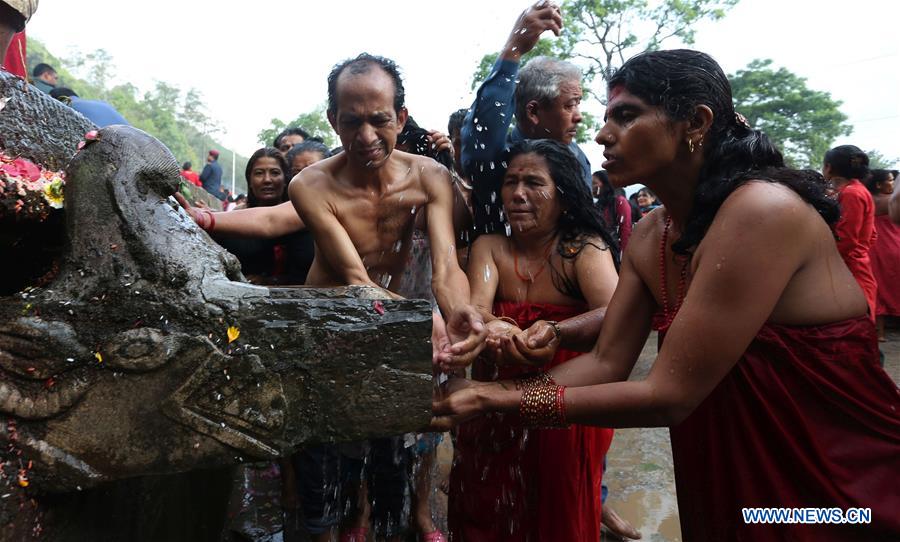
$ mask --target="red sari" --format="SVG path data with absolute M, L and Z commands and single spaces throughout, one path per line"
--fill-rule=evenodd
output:
M 877 282 L 877 296 L 876 315 L 900 316 L 900 225 L 893 223 L 887 214 L 875 216 L 875 223 L 877 234 L 877 238 L 870 251 L 872 269 Z
M 448 521 L 452 540 L 457 542 L 518 541 L 552 542 L 599 541 L 600 532 L 602 462 L 612 440 L 614 430 L 574 425 L 565 429 L 524 429 L 518 420 L 518 415 L 492 413 L 460 425 L 455 443 L 455 457 L 450 479 Z M 540 319 L 560 321 L 588 311 L 586 305 L 569 306 L 504 302 L 494 303 L 493 315 L 512 317 L 523 330 Z M 483 381 L 521 377 L 535 372 L 534 368 L 518 366 L 498 367 L 479 358 L 473 365 L 472 379 Z M 559 349 L 551 362 L 542 369 L 547 370 L 576 356 L 578 352 Z
M 870 258 L 870 249 L 876 239 L 874 201 L 870 191 L 855 178 L 838 190 L 838 199 L 841 209 L 841 216 L 835 227 L 835 233 L 837 237 L 837 247 L 847 266 L 862 289 L 870 309 L 870 316 L 874 320 L 876 313 L 876 296 L 877 284 L 872 269 Z
M 870 542 L 900 539 L 900 391 L 880 366 L 875 330 L 870 318 L 862 317 L 820 326 L 764 325 L 736 365 L 687 419 L 670 430 L 682 533 L 685 541 L 752 541 L 831 542 L 857 540 Z M 745 524 L 741 509 L 745 507 L 803 507 L 872 508 L 871 525 Z

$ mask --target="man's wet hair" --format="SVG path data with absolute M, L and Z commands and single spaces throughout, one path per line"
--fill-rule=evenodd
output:
M 390 76 L 394 84 L 394 109 L 398 114 L 405 104 L 405 91 L 399 69 L 395 62 L 385 57 L 370 54 L 365 52 L 352 59 L 348 59 L 334 66 L 328 77 L 328 113 L 336 116 L 337 108 L 337 82 L 341 74 L 348 69 L 351 74 L 356 75 L 368 73 L 373 66 L 378 66 Z
M 56 71 L 51 65 L 44 63 L 38 63 L 34 68 L 32 72 L 32 77 L 35 78 L 39 77 L 46 73 L 53 72 L 51 73 L 56 73 Z
M 279 148 L 283 138 L 290 135 L 298 135 L 302 137 L 306 140 L 310 138 L 310 135 L 307 131 L 300 127 L 288 127 L 278 134 L 273 141 L 272 147 Z
M 189 161 L 185 161 L 182 165 L 182 170 L 190 170 L 192 166 L 192 163 Z
M 451 114 L 449 118 L 448 125 L 448 135 L 452 137 L 454 133 L 460 132 L 464 121 L 464 119 L 469 110 L 464 108 L 458 110 Z
M 560 96 L 560 85 L 565 82 L 573 81 L 580 84 L 582 77 L 582 70 L 569 62 L 546 56 L 539 56 L 531 59 L 519 72 L 519 78 L 515 90 L 515 113 L 518 119 L 525 119 L 526 107 L 529 102 L 536 101 L 543 107 Z

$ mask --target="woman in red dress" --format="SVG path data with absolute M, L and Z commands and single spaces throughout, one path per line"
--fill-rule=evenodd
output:
M 835 190 L 841 209 L 841 216 L 834 229 L 839 253 L 864 292 L 869 307 L 870 315 L 874 322 L 876 312 L 876 294 L 877 286 L 870 259 L 870 249 L 876 239 L 874 202 L 872 196 L 860 180 L 869 177 L 868 156 L 857 147 L 850 145 L 842 145 L 826 152 L 822 174 Z
M 552 370 L 544 383 L 450 381 L 449 396 L 435 404 L 436 428 L 488 412 L 520 413 L 525 424 L 562 426 L 573 423 L 611 427 L 670 426 L 682 536 L 688 541 L 886 541 L 900 538 L 900 392 L 879 364 L 876 335 L 863 293 L 838 252 L 831 228 L 840 214 L 836 203 L 826 196 L 824 179 L 815 172 L 785 169 L 782 155 L 761 132 L 753 130 L 734 111 L 729 82 L 718 64 L 706 54 L 687 50 L 645 52 L 629 60 L 609 81 L 606 123 L 597 136 L 607 159 L 603 166 L 617 187 L 641 181 L 653 190 L 664 204 L 636 225 L 595 349 Z M 835 523 L 753 523 L 743 515 L 751 507 L 824 508 Z M 660 332 L 660 352 L 645 381 L 626 381 L 653 324 Z M 870 523 L 851 515 L 845 524 L 843 513 L 857 507 L 871 510 Z
M 880 169 L 873 170 L 866 184 L 873 196 L 875 208 L 875 226 L 877 237 L 870 250 L 871 267 L 877 283 L 876 310 L 876 324 L 879 340 L 884 342 L 884 316 L 900 317 L 900 225 L 893 223 L 888 214 L 888 205 L 896 180 L 892 171 Z
M 523 142 L 512 148 L 500 194 L 511 234 L 480 235 L 472 247 L 468 266 L 473 304 L 480 310 L 489 331 L 487 350 L 472 368 L 473 379 L 486 382 L 513 377 L 535 377 L 591 348 L 617 280 L 613 253 L 616 248 L 582 179 L 577 158 L 563 145 L 550 139 Z M 597 542 L 600 538 L 602 462 L 614 433 L 609 429 L 576 425 L 566 429 L 525 429 L 514 413 L 490 415 L 461 425 L 455 443 L 455 457 L 450 483 L 449 523 L 452 540 L 483 541 Z

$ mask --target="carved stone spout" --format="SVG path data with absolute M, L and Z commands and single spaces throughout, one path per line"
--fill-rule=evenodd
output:
M 106 482 L 143 475 L 173 473 L 289 454 L 305 442 L 352 440 L 405 432 L 424 426 L 429 419 L 431 390 L 430 338 L 431 314 L 427 301 L 388 301 L 380 290 L 357 287 L 327 290 L 303 288 L 266 289 L 244 283 L 236 259 L 213 243 L 171 200 L 180 179 L 175 159 L 161 143 L 137 129 L 117 125 L 105 129 L 68 164 L 65 197 L 66 249 L 57 278 L 46 287 L 0 298 L 0 456 L 5 477 L 0 480 L 0 524 L 6 524 L 24 500 L 34 495 L 80 490 Z

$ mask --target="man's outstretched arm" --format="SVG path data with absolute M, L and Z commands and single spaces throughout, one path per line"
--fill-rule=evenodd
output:
M 250 208 L 224 212 L 216 212 L 191 206 L 180 194 L 176 193 L 175 197 L 189 215 L 205 230 L 213 237 L 275 238 L 305 229 L 305 225 L 290 202 L 285 202 L 275 206 Z

